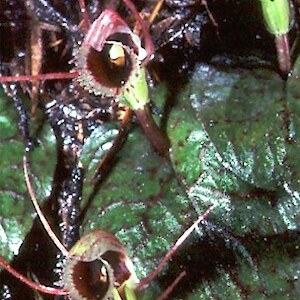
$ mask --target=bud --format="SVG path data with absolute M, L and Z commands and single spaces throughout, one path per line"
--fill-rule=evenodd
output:
M 261 0 L 262 7 L 264 19 L 266 24 L 266 26 L 269 32 L 274 35 L 281 35 L 285 34 L 289 31 L 290 27 L 290 4 L 288 0 Z

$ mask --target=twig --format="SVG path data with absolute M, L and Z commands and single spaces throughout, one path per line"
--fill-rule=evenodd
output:
M 69 73 L 59 72 L 57 73 L 52 73 L 33 75 L 25 75 L 5 76 L 0 76 L 0 83 L 13 82 L 27 81 L 44 80 L 53 80 L 68 79 L 72 79 L 78 77 L 78 72 L 71 72 Z
M 149 26 L 151 23 L 152 25 L 152 23 L 156 17 L 160 10 L 164 2 L 164 0 L 159 0 L 155 5 L 154 9 L 152 10 L 151 14 L 148 19 Z
M 85 33 L 87 32 L 90 27 L 90 22 L 88 13 L 86 7 L 85 0 L 78 0 L 79 2 L 79 4 L 83 18 L 84 23 L 84 27 Z
M 147 53 L 147 58 L 143 61 L 143 65 L 146 65 L 148 61 L 152 58 L 152 54 L 154 53 L 154 46 L 151 37 L 143 19 L 141 17 L 135 6 L 131 1 L 132 0 L 122 0 L 131 11 L 135 18 L 138 22 L 141 27 L 141 28 L 145 42 L 145 46 Z

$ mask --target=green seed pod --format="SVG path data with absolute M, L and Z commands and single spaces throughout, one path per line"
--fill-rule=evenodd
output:
M 132 76 L 128 85 L 122 97 L 121 96 L 121 100 L 123 100 L 127 106 L 133 110 L 143 109 L 145 106 L 149 101 L 149 96 L 148 85 L 146 80 L 145 69 L 143 68 L 139 68 L 136 72 L 135 76 Z
M 285 34 L 289 31 L 290 27 L 290 2 L 287 0 L 261 0 L 263 14 L 266 25 L 267 28 L 270 33 L 274 35 L 281 35 Z

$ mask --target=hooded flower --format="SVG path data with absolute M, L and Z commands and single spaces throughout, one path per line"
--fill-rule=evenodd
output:
M 69 290 L 71 298 L 76 300 L 95 299 L 99 299 L 103 300 L 112 297 L 114 288 L 121 288 L 125 285 L 132 287 L 136 287 L 139 281 L 134 271 L 132 262 L 128 256 L 125 249 L 117 238 L 110 233 L 97 229 L 87 234 L 76 243 L 70 251 L 66 263 L 64 270 L 64 275 L 65 289 Z
M 146 51 L 141 45 L 141 41 L 139 37 L 135 35 L 123 19 L 113 10 L 105 9 L 101 14 L 93 23 L 76 55 L 76 68 L 79 74 L 78 79 L 79 83 L 86 89 L 96 95 L 111 96 L 117 96 L 124 93 L 128 89 L 133 77 L 137 77 L 140 72 L 141 62 L 146 58 Z

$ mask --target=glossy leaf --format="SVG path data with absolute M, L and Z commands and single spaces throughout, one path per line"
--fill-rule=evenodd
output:
M 142 132 L 137 126 L 130 133 L 127 141 L 119 153 L 112 171 L 103 183 L 87 210 L 82 227 L 82 234 L 96 228 L 112 232 L 120 239 L 132 260 L 140 279 L 152 271 L 183 231 L 196 220 L 197 216 L 212 204 L 218 204 L 208 218 L 182 247 L 161 274 L 144 293 L 137 293 L 137 299 L 153 299 L 163 292 L 184 269 L 187 273 L 171 295 L 171 299 L 298 299 L 300 295 L 299 286 L 300 261 L 299 250 L 299 154 L 300 133 L 299 108 L 299 62 L 297 62 L 293 74 L 286 83 L 275 72 L 264 69 L 220 68 L 207 64 L 198 64 L 188 81 L 174 96 L 176 100 L 167 120 L 167 130 L 172 146 L 171 161 L 162 158 L 155 154 Z M 104 125 L 100 124 L 86 139 L 79 159 L 85 171 L 85 180 L 83 186 L 83 206 L 93 187 L 92 179 L 98 162 L 105 154 L 116 134 L 117 124 Z M 6 97 L 2 115 L 3 123 L 9 130 L 3 132 L 3 156 L 15 144 L 18 161 L 9 156 L 2 160 L 3 169 L 14 182 L 24 182 L 21 169 L 10 174 L 13 161 L 20 165 L 23 146 L 19 138 L 14 138 L 17 134 L 15 115 L 10 103 Z M 30 225 L 32 210 L 25 214 L 26 209 L 13 198 L 18 205 L 12 205 L 11 199 L 1 206 L 1 216 L 6 221 L 14 216 L 18 219 L 25 218 Z M 151 91 L 151 98 L 163 106 L 168 86 L 159 86 L 156 91 Z M 20 191 L 21 184 L 14 184 L 17 192 L 25 199 L 22 203 L 30 206 L 24 186 Z M 47 185 L 51 172 L 47 171 L 46 176 L 40 176 L 44 172 L 41 168 L 36 179 Z M 13 234 L 3 226 L 5 234 L 9 237 L 6 246 L 12 248 Z M 50 167 L 56 163 L 53 152 L 48 162 Z M 44 139 L 52 135 L 50 129 L 44 131 Z M 2 254 L 7 254 L 5 244 L 1 249 Z M 23 235 L 18 235 L 19 240 L 23 239 Z M 5 192 L 5 180 L 2 185 Z
M 22 163 L 22 159 L 24 152 L 24 145 L 19 133 L 18 124 L 18 116 L 14 109 L 11 101 L 4 93 L 2 89 L 0 91 L 0 120 L 1 131 L 0 136 L 1 144 L 0 148 L 1 156 L 1 167 L 0 186 L 1 202 L 0 215 L 1 223 L 0 228 L 1 236 L 0 240 L 1 248 L 1 254 L 7 258 L 11 258 L 13 254 L 17 254 L 22 241 L 30 227 L 34 216 L 34 210 L 25 186 Z M 55 164 L 55 139 L 49 126 L 45 125 L 40 136 L 37 137 L 37 147 L 35 148 L 32 166 L 35 172 L 35 186 L 39 199 L 43 199 L 50 193 L 53 169 Z M 46 159 L 54 156 L 53 160 Z M 43 168 L 39 168 L 42 164 Z
M 296 153 L 298 146 L 298 138 L 293 125 L 298 118 L 297 109 L 298 99 L 295 95 L 298 63 L 294 74 L 286 84 L 276 73 L 260 69 L 255 70 L 229 69 L 225 70 L 203 64 L 197 67 L 190 82 L 179 96 L 178 107 L 172 111 L 169 123 L 169 134 L 173 146 L 172 159 L 174 167 L 185 185 L 187 193 L 197 203 L 218 203 L 220 207 L 213 212 L 217 225 L 228 229 L 227 243 L 232 243 L 237 265 L 227 268 L 223 263 L 217 267 L 217 277 L 208 280 L 202 279 L 196 294 L 189 299 L 209 299 L 214 296 L 237 299 L 244 299 L 248 294 L 251 299 L 285 297 L 292 300 L 299 294 L 297 289 L 299 269 L 292 275 L 295 270 L 295 265 L 299 266 L 298 243 L 299 218 L 298 175 L 299 166 Z M 278 262 L 279 256 L 284 263 Z M 282 277 L 282 268 L 286 275 Z

